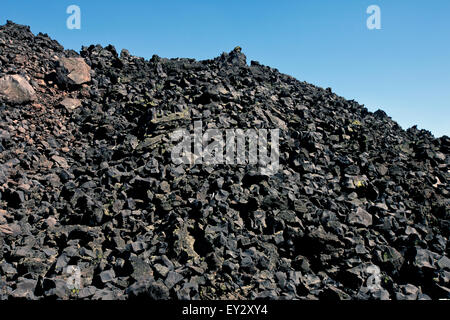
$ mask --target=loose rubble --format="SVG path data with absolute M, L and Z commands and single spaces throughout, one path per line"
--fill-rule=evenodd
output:
M 249 63 L 239 47 L 212 60 L 166 59 L 154 55 L 150 60 L 132 56 L 126 49 L 119 54 L 112 45 L 83 47 L 79 53 L 64 48 L 44 34 L 34 35 L 28 27 L 7 22 L 0 30 L 0 299 L 333 299 L 379 299 L 420 300 L 450 298 L 449 234 L 450 230 L 449 189 L 450 137 L 435 138 L 427 131 L 413 127 L 405 131 L 382 111 L 370 112 L 362 105 L 338 96 L 332 92 L 295 79 L 254 61 Z M 280 130 L 280 170 L 272 176 L 261 175 L 254 165 L 194 165 L 174 164 L 171 159 L 172 142 L 169 135 L 179 127 L 192 132 L 195 120 L 201 120 L 205 128 L 231 129 L 262 128 Z M 76 266 L 80 273 L 81 284 L 70 286 L 68 266 Z

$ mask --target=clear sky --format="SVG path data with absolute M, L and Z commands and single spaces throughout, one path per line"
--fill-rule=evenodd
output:
M 29 25 L 34 33 L 44 32 L 60 42 L 65 48 L 79 51 L 82 45 L 99 44 L 105 45 L 113 44 L 119 52 L 124 47 L 134 55 L 150 58 L 154 54 L 164 57 L 186 57 L 200 59 L 214 58 L 224 51 L 228 52 L 238 45 L 242 47 L 247 58 L 278 69 L 282 72 L 322 87 L 330 87 L 338 94 L 348 99 L 354 99 L 374 111 L 379 108 L 384 110 L 405 129 L 415 124 L 420 128 L 430 130 L 435 136 L 450 135 L 450 0 L 444 0 L 296 0 L 290 1 L 276 0 L 217 0 L 151 1 L 50 0 L 44 1 L 22 0 L 0 0 L 0 23 L 4 24 L 7 19 L 17 23 Z M 81 8 L 81 30 L 70 30 L 66 27 L 67 7 L 74 4 Z M 381 30 L 369 30 L 365 24 L 369 15 L 365 12 L 369 5 L 378 5 L 381 10 Z

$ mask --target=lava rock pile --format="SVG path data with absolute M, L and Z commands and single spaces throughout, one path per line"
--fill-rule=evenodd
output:
M 405 131 L 382 111 L 370 112 L 362 105 L 338 96 L 329 89 L 318 88 L 253 61 L 249 65 L 239 47 L 212 60 L 166 59 L 154 55 L 150 60 L 132 56 L 125 50 L 118 54 L 112 45 L 83 47 L 79 53 L 64 48 L 45 34 L 34 35 L 27 27 L 8 22 L 0 31 L 0 299 L 125 299 L 130 298 L 177 299 L 425 299 L 450 298 L 450 271 L 449 244 L 450 228 L 449 191 L 450 137 L 435 138 L 427 131 L 414 127 Z M 178 165 L 171 161 L 172 141 L 169 134 L 183 127 L 192 132 L 195 120 L 201 120 L 205 128 L 280 129 L 279 172 L 265 177 L 253 165 Z M 82 284 L 77 288 L 68 287 L 68 266 L 77 266 Z

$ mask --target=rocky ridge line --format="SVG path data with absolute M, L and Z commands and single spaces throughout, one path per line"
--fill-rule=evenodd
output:
M 113 46 L 84 46 L 79 53 L 64 48 L 44 34 L 34 35 L 29 28 L 9 22 L 0 28 L 0 299 L 24 298 L 29 299 L 124 299 L 138 297 L 157 299 L 434 299 L 450 297 L 449 216 L 449 137 L 434 138 L 428 131 L 411 128 L 404 131 L 381 110 L 372 113 L 355 101 L 348 101 L 332 92 L 295 79 L 254 61 L 249 65 L 239 47 L 212 60 L 166 59 L 154 56 L 149 60 L 132 56 L 125 50 L 118 54 Z M 274 176 L 261 176 L 255 167 L 248 165 L 185 166 L 173 164 L 169 155 L 173 145 L 169 136 L 176 128 L 186 128 L 192 133 L 194 120 L 202 120 L 205 128 L 280 128 L 280 171 Z M 68 291 L 66 268 L 74 264 L 81 269 L 82 288 Z M 369 287 L 373 269 L 379 268 L 379 286 Z

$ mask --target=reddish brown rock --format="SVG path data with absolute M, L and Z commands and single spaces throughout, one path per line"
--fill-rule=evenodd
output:
M 13 232 L 9 226 L 5 224 L 6 225 L 0 225 L 0 233 L 7 234 L 12 234 Z
M 70 167 L 67 162 L 67 160 L 62 157 L 55 155 L 54 155 L 50 158 L 57 163 L 59 167 L 66 169 Z
M 58 75 L 58 79 L 60 83 L 72 85 L 80 85 L 87 82 L 91 81 L 90 71 L 90 67 L 86 64 L 83 58 L 75 57 L 67 58 L 63 57 L 58 60 L 59 67 L 57 71 Z
M 64 107 L 69 110 L 73 110 L 81 106 L 81 101 L 77 99 L 70 98 L 66 98 L 60 102 L 60 105 Z

